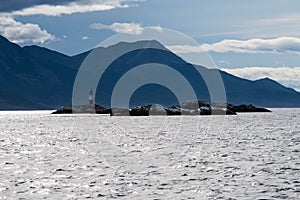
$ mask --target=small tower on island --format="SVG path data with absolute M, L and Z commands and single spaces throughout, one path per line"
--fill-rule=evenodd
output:
M 92 89 L 90 89 L 89 92 L 89 105 L 94 105 L 94 94 Z

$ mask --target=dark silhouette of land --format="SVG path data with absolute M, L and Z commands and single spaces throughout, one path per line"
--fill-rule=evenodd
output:
M 272 112 L 265 108 L 259 108 L 252 105 L 245 105 L 245 104 L 237 106 L 230 104 L 226 105 L 225 107 L 220 105 L 212 105 L 203 101 L 199 101 L 195 103 L 187 103 L 180 106 L 177 105 L 173 106 L 166 107 L 158 104 L 141 106 L 137 106 L 130 109 L 122 108 L 105 108 L 101 106 L 92 104 L 83 105 L 79 106 L 63 106 L 51 114 L 55 114 L 89 113 L 93 114 L 109 114 L 112 116 L 139 116 L 162 115 L 235 115 L 239 112 Z
M 89 53 L 87 52 L 73 56 L 69 56 L 44 48 L 36 46 L 21 47 L 0 36 L 0 110 L 44 110 L 55 109 L 62 106 L 72 104 L 72 95 L 74 82 L 80 65 Z M 102 56 L 106 56 L 118 48 L 133 49 L 140 48 L 141 49 L 130 52 L 114 61 L 107 72 L 101 80 L 104 87 L 96 90 L 95 96 L 96 102 L 104 107 L 110 108 L 111 96 L 113 90 L 116 83 L 123 74 L 134 67 L 140 65 L 147 63 L 160 63 L 169 66 L 178 71 L 188 80 L 195 91 L 198 98 L 211 103 L 210 96 L 204 80 L 195 76 L 195 71 L 192 64 L 186 62 L 176 55 L 165 48 L 158 41 L 138 41 L 140 42 L 128 43 L 123 42 L 107 48 L 99 47 L 99 60 Z M 290 88 L 285 87 L 273 80 L 267 78 L 254 81 L 243 79 L 221 71 L 220 72 L 226 91 L 227 101 L 235 105 L 246 104 L 251 104 L 258 107 L 300 107 L 300 93 Z M 145 105 L 161 104 L 165 107 L 171 107 L 178 104 L 177 99 L 173 96 L 164 88 L 153 85 L 142 88 L 132 99 L 130 103 L 130 107 Z M 203 75 L 209 75 L 214 69 L 208 69 L 202 66 L 197 66 Z M 145 44 L 154 48 L 142 49 Z M 230 108 L 234 111 L 236 108 Z

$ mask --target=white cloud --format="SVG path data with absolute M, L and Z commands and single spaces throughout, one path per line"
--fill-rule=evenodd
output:
M 141 24 L 133 23 L 114 23 L 110 25 L 106 25 L 101 23 L 90 24 L 90 28 L 98 30 L 105 29 L 111 30 L 118 33 L 124 33 L 132 35 L 137 35 L 142 34 L 145 28 L 150 28 L 158 31 L 162 31 L 162 28 L 158 26 L 147 27 L 143 27 Z
M 57 5 L 51 5 L 47 4 L 37 5 L 8 13 L 0 12 L 0 34 L 8 39 L 13 42 L 18 43 L 30 42 L 39 43 L 43 43 L 49 41 L 54 40 L 55 37 L 46 31 L 41 29 L 37 24 L 28 23 L 24 24 L 15 20 L 13 16 L 28 16 L 35 15 L 58 16 L 64 14 L 83 13 L 88 12 L 109 10 L 117 8 L 127 8 L 134 5 L 128 3 L 131 2 L 138 2 L 142 0 L 78 0 L 67 4 Z M 81 38 L 85 40 L 89 38 Z
M 31 7 L 25 8 L 21 10 L 14 11 L 10 13 L 6 13 L 6 14 L 14 16 L 23 16 L 38 15 L 55 16 L 59 16 L 63 14 L 69 15 L 75 13 L 84 13 L 89 12 L 100 11 L 109 10 L 117 8 L 126 8 L 130 7 L 130 5 L 125 3 L 126 2 L 137 2 L 140 0 L 81 0 L 62 5 L 47 5 L 49 4 L 38 5 Z
M 266 67 L 246 67 L 244 68 L 234 68 L 236 69 L 222 68 L 221 70 L 225 71 L 231 74 L 244 78 L 252 80 L 255 80 L 268 77 L 269 78 L 273 79 L 288 87 L 291 87 L 299 91 L 300 91 L 300 67 L 282 67 L 278 68 Z
M 198 36 L 203 37 L 222 36 L 223 39 L 225 35 L 226 36 L 237 37 L 242 39 L 257 38 L 275 38 L 284 36 L 291 37 L 298 37 L 300 30 L 300 14 L 292 14 L 280 16 L 278 14 L 270 18 L 266 18 L 246 20 L 239 20 L 230 26 L 224 27 L 224 30 L 211 32 L 207 32 Z
M 88 36 L 84 36 L 83 35 L 82 40 L 88 40 L 90 38 Z
M 173 45 L 171 46 L 167 46 L 168 49 L 175 53 L 185 54 L 192 53 L 198 53 L 205 52 L 204 48 L 203 50 L 203 45 L 196 46 L 184 45 Z
M 189 53 L 206 52 L 210 52 L 210 51 L 222 53 L 228 52 L 245 53 L 278 53 L 282 52 L 291 53 L 295 53 L 300 54 L 300 38 L 294 37 L 278 37 L 280 38 L 268 39 L 260 39 L 238 40 L 224 40 L 220 42 L 211 44 L 204 44 L 197 46 L 180 45 L 172 46 L 168 46 L 168 48 L 176 53 Z
M 118 33 L 125 33 L 134 35 L 138 35 L 142 33 L 143 31 L 143 29 L 140 24 L 130 23 L 114 23 L 111 25 L 107 25 L 99 23 L 95 23 L 90 26 L 90 28 L 98 30 L 104 29 L 108 29 Z
M 298 14 L 294 14 L 290 15 L 282 16 L 276 18 L 272 18 L 262 19 L 251 23 L 253 24 L 265 26 L 275 25 L 279 26 L 278 25 L 282 24 L 284 25 L 289 24 L 293 25 L 294 24 L 299 24 L 300 22 L 300 15 Z
M 24 24 L 20 22 L 15 21 L 13 18 L 0 16 L 0 35 L 4 36 L 5 37 L 11 41 L 15 43 L 33 42 L 36 43 L 44 43 L 55 39 L 55 37 L 47 32 L 46 30 L 42 30 L 37 24 L 33 24 L 29 23 Z

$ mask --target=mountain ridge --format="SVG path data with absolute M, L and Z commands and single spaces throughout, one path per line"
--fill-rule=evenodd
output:
M 0 35 L 0 110 L 21 109 L 54 109 L 64 105 L 69 105 L 72 101 L 72 95 L 73 85 L 77 72 L 83 61 L 92 50 L 71 56 L 52 50 L 34 45 L 30 46 L 20 47 Z M 291 88 L 288 88 L 273 80 L 268 78 L 261 79 L 253 81 L 241 78 L 219 70 L 223 79 L 227 97 L 229 103 L 238 104 L 252 104 L 257 106 L 270 107 L 300 107 L 300 93 Z M 130 69 L 130 65 L 134 66 L 146 62 L 156 62 L 161 61 L 167 65 L 173 66 L 178 69 L 188 76 L 192 77 L 192 71 L 188 68 L 191 64 L 187 63 L 175 54 L 168 50 L 162 51 L 149 48 L 144 48 L 130 53 L 115 61 L 112 67 L 121 75 L 122 74 L 118 66 L 126 61 L 124 68 Z M 158 48 L 166 49 L 163 45 L 156 41 L 140 41 L 133 43 L 124 42 L 115 44 L 112 46 L 100 49 L 100 51 L 113 51 L 117 48 L 133 48 L 141 46 L 151 47 L 151 45 Z M 165 90 L 153 87 L 151 90 L 141 90 L 140 96 L 146 96 L 148 91 L 158 91 L 157 97 L 168 101 L 168 97 L 164 97 Z M 96 100 L 106 99 L 108 103 L 110 90 L 105 93 L 96 93 Z M 193 79 L 193 86 L 199 90 L 206 86 L 201 80 L 198 82 Z M 210 69 L 204 68 L 199 68 L 204 73 L 211 73 Z M 142 98 L 136 98 L 136 104 L 141 105 Z M 110 77 L 115 78 L 115 74 L 112 73 L 107 75 L 107 81 Z M 198 97 L 209 98 L 205 92 Z M 146 103 L 165 103 L 163 102 L 143 102 Z M 152 101 L 156 101 L 154 96 Z M 99 102 L 104 104 L 106 102 Z M 170 104 L 175 102 L 168 102 Z

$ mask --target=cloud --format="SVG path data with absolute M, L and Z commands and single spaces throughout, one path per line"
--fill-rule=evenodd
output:
M 99 23 L 98 23 L 90 25 L 90 28 L 98 30 L 104 29 L 108 29 L 118 33 L 125 33 L 133 35 L 138 35 L 142 33 L 143 31 L 143 29 L 140 24 L 130 23 L 114 23 L 111 25 L 107 25 Z
M 300 15 L 298 14 L 294 14 L 290 15 L 287 15 L 275 18 L 271 18 L 263 19 L 253 22 L 253 24 L 265 26 L 273 25 L 286 24 L 299 24 L 300 22 Z
M 236 27 L 238 32 L 241 32 L 237 35 L 248 38 L 254 37 L 265 38 L 274 38 L 284 36 L 293 37 L 297 37 L 299 36 L 300 26 L 300 15 L 298 14 L 289 14 L 291 15 L 280 16 L 276 18 L 276 17 L 262 19 L 258 19 L 251 21 L 245 22 L 239 26 Z
M 278 68 L 266 67 L 247 67 L 243 68 L 234 68 L 236 69 L 222 68 L 221 70 L 246 79 L 255 80 L 268 77 L 269 78 L 273 79 L 288 87 L 292 87 L 298 91 L 300 91 L 300 67 L 282 67 Z
M 72 0 L 20 0 L 16 1 L 12 0 L 1 0 L 0 8 L 0 12 L 9 12 L 14 10 L 18 10 L 37 5 L 47 4 L 54 5 L 63 4 Z M 73 1 L 77 1 L 78 0 L 74 0 Z
M 13 42 L 18 43 L 30 42 L 39 43 L 45 43 L 43 42 L 54 40 L 55 37 L 46 31 L 41 29 L 38 24 L 25 23 L 18 22 L 13 18 L 17 16 L 46 15 L 47 16 L 59 16 L 63 14 L 84 13 L 88 12 L 109 10 L 119 8 L 127 8 L 134 5 L 129 3 L 142 1 L 140 0 L 58 0 L 24 0 L 20 1 L 2 0 L 0 6 L 0 34 L 8 39 Z
M 249 19 L 238 20 L 230 25 L 232 26 L 221 27 L 224 29 L 219 29 L 219 31 L 207 32 L 202 33 L 197 37 L 221 37 L 223 38 L 227 36 L 232 37 L 237 37 L 242 39 L 257 38 L 275 38 L 284 36 L 293 37 L 298 37 L 300 30 L 300 13 L 279 16 L 280 13 L 271 18 Z
M 68 3 L 65 2 L 67 1 L 62 1 L 62 3 L 58 4 L 58 1 L 53 1 L 57 4 L 49 4 L 49 1 L 46 1 L 46 3 L 41 5 L 37 4 L 38 5 L 34 4 L 32 6 L 10 12 L 2 13 L 3 14 L 14 16 L 25 16 L 38 15 L 55 16 L 59 16 L 63 14 L 68 15 L 76 13 L 82 13 L 98 11 L 102 11 L 114 9 L 119 8 L 127 8 L 133 5 L 129 4 L 129 2 L 137 2 L 140 0 L 78 0 L 76 1 L 72 1 Z M 36 2 L 38 1 L 33 1 Z
M 84 36 L 83 35 L 82 40 L 88 40 L 90 38 L 88 36 Z
M 133 23 L 114 23 L 110 25 L 106 25 L 101 23 L 90 24 L 90 28 L 98 30 L 105 29 L 111 30 L 118 33 L 123 33 L 133 35 L 137 35 L 142 34 L 145 28 L 150 28 L 155 30 L 162 31 L 162 28 L 158 26 L 147 27 L 143 27 L 141 24 Z
M 55 39 L 55 37 L 47 32 L 46 30 L 42 30 L 37 24 L 33 24 L 29 23 L 24 24 L 20 22 L 18 22 L 11 18 L 7 17 L 1 17 L 0 15 L 0 35 L 4 36 L 5 37 L 11 41 L 15 43 L 22 43 L 29 42 L 40 43 L 44 43 Z
M 278 37 L 280 38 L 268 39 L 260 39 L 238 40 L 223 40 L 223 41 L 211 44 L 204 44 L 197 46 L 180 45 L 172 46 L 168 46 L 168 48 L 176 53 L 188 53 L 207 52 L 211 52 L 209 51 L 223 53 L 229 52 L 244 53 L 293 53 L 300 54 L 300 38 L 294 37 Z

